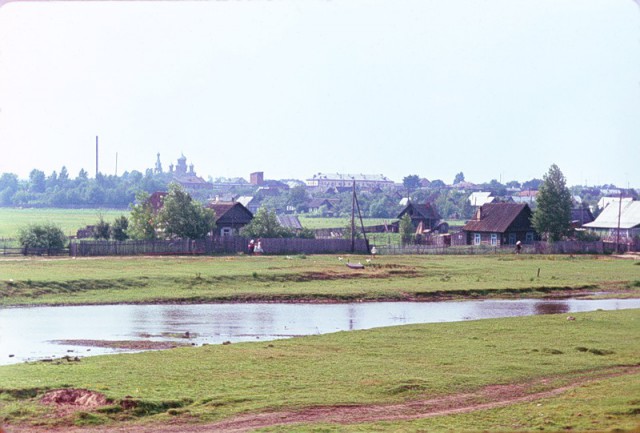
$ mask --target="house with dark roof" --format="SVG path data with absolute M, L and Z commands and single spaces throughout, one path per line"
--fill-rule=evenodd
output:
M 307 204 L 308 212 L 319 212 L 323 205 L 327 212 L 327 215 L 333 215 L 333 211 L 334 205 L 332 200 L 324 198 L 315 198 L 310 200 Z
M 421 204 L 409 202 L 405 208 L 398 214 L 397 218 L 400 219 L 407 213 L 411 218 L 412 223 L 416 230 L 420 229 L 421 233 L 432 231 L 437 227 L 441 219 L 441 217 L 432 203 L 423 203 Z
M 510 245 L 515 245 L 517 241 L 527 244 L 539 239 L 530 221 L 532 212 L 527 204 L 507 203 L 488 203 L 478 208 L 474 218 L 466 223 L 462 230 L 466 237 L 466 244 L 471 245 L 489 245 L 493 246 Z
M 592 222 L 595 218 L 591 210 L 587 207 L 578 207 L 572 209 L 571 214 L 571 224 L 572 228 L 577 228 L 581 227 L 585 224 Z
M 206 205 L 207 208 L 214 210 L 216 217 L 216 234 L 222 236 L 231 236 L 238 235 L 240 230 L 245 226 L 250 223 L 253 218 L 253 214 L 244 206 L 238 202 L 213 202 Z

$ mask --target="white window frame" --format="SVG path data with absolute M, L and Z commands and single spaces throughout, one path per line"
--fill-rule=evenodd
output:
M 498 235 L 495 233 L 491 233 L 490 238 L 490 242 L 492 246 L 497 246 L 498 240 Z
M 233 229 L 230 227 L 223 227 L 221 230 L 221 236 L 225 237 L 228 236 L 233 236 Z
M 532 243 L 534 240 L 534 234 L 531 232 L 527 232 L 525 236 L 525 243 Z
M 481 243 L 481 234 L 479 233 L 474 233 L 474 245 L 480 245 Z

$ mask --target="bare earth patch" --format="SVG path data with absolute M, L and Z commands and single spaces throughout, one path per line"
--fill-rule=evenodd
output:
M 324 423 L 347 424 L 400 420 L 409 420 L 450 415 L 497 408 L 556 396 L 581 385 L 599 380 L 622 375 L 639 373 L 640 366 L 630 366 L 578 373 L 573 375 L 539 379 L 531 382 L 488 386 L 473 392 L 453 394 L 425 400 L 417 400 L 394 404 L 348 405 L 310 407 L 298 410 L 247 414 L 214 423 L 204 424 L 190 424 L 177 422 L 172 424 L 140 425 L 77 428 L 73 427 L 48 428 L 44 430 L 37 427 L 19 428 L 22 433 L 62 432 L 77 433 L 104 433 L 108 432 L 121 433 L 207 433 L 211 432 L 232 433 L 242 433 L 261 428 L 302 423 Z
M 84 389 L 60 389 L 47 392 L 41 399 L 41 402 L 48 405 L 70 405 L 85 408 L 92 408 L 102 406 L 108 404 L 107 398 L 102 394 Z
M 168 341 L 131 340 L 122 340 L 118 341 L 104 340 L 88 340 L 55 340 L 56 343 L 68 345 L 82 346 L 108 348 L 134 350 L 162 350 L 180 347 L 191 346 L 191 344 L 187 343 Z

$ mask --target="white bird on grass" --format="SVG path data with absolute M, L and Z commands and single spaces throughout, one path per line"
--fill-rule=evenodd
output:
M 338 257 L 338 260 L 341 261 L 343 260 L 343 257 Z

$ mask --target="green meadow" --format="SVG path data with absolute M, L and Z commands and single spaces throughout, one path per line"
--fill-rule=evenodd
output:
M 523 389 L 522 394 L 540 394 L 529 400 L 516 400 L 501 407 L 416 419 L 397 419 L 369 422 L 366 418 L 336 425 L 317 418 L 286 426 L 267 426 L 261 431 L 322 432 L 391 431 L 395 432 L 526 431 L 624 431 L 640 424 L 640 310 L 627 310 L 611 312 L 600 311 L 576 314 L 571 322 L 563 314 L 452 323 L 401 326 L 273 341 L 174 349 L 166 351 L 91 357 L 73 362 L 42 362 L 0 367 L 0 419 L 9 426 L 42 425 L 43 431 L 53 426 L 102 424 L 133 429 L 136 424 L 176 425 L 175 431 L 184 431 L 180 423 L 213 423 L 239 416 L 281 411 L 294 416 L 308 408 L 327 408 L 327 414 L 349 407 L 367 408 L 373 405 L 406 404 L 416 409 L 421 401 L 464 395 L 490 389 Z M 39 402 L 46 391 L 59 388 L 80 388 L 104 394 L 111 401 L 107 406 L 55 414 L 55 409 Z M 543 393 L 567 387 L 553 394 Z M 476 405 L 488 402 L 479 398 Z
M 130 210 L 126 209 L 117 210 L 115 209 L 72 209 L 50 208 L 12 208 L 0 207 L 0 238 L 16 238 L 21 228 L 31 224 L 53 223 L 57 225 L 63 230 L 66 235 L 75 235 L 77 230 L 91 224 L 95 224 L 99 219 L 101 215 L 104 220 L 110 222 L 119 216 L 124 214 L 128 216 Z
M 452 298 L 561 296 L 573 294 L 577 291 L 600 292 L 599 296 L 637 296 L 640 292 L 640 262 L 600 256 L 485 255 L 481 256 L 378 256 L 372 259 L 367 256 L 332 255 L 262 256 L 237 255 L 221 257 L 195 257 L 37 258 L 33 257 L 0 260 L 0 305 L 140 303 L 160 302 L 331 301 L 362 301 L 395 300 L 430 301 Z M 344 265 L 347 261 L 365 263 L 364 270 L 353 270 Z

